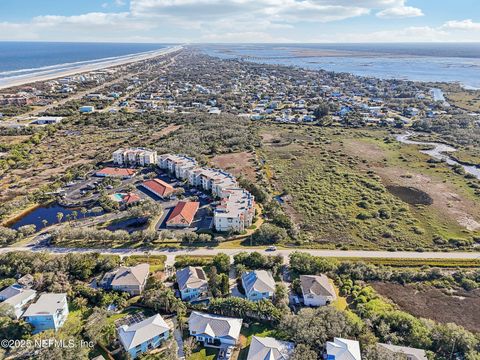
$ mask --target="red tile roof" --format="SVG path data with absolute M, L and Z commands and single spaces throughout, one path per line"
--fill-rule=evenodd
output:
M 149 190 L 158 195 L 163 197 L 169 195 L 174 192 L 174 188 L 169 184 L 165 182 L 160 179 L 154 179 L 150 180 L 144 181 L 142 185 Z
M 125 195 L 122 200 L 127 204 L 131 204 L 140 201 L 141 198 L 136 194 L 134 193 L 129 193 Z
M 117 168 L 107 167 L 103 169 L 96 172 L 96 175 L 103 176 L 126 177 L 130 177 L 136 174 L 136 170 L 132 169 L 124 168 Z
M 195 215 L 198 210 L 199 206 L 199 202 L 190 202 L 180 201 L 175 207 L 167 220 L 167 225 L 190 225 L 193 220 Z

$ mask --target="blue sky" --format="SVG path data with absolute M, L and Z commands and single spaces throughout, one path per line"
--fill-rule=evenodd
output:
M 480 0 L 474 0 L 40 0 L 0 0 L 0 40 L 69 41 L 154 42 L 360 42 L 445 42 L 480 41 Z

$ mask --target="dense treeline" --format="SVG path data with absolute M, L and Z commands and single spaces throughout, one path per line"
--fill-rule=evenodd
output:
M 402 284 L 407 283 L 427 282 L 439 287 L 452 287 L 461 286 L 468 290 L 480 287 L 480 270 L 465 271 L 461 270 L 446 272 L 436 268 L 414 269 L 397 269 L 386 266 L 379 266 L 356 262 L 341 262 L 314 256 L 304 253 L 293 253 L 290 257 L 290 267 L 293 275 L 326 273 L 331 277 L 335 279 L 340 288 L 341 295 L 349 298 L 349 307 L 354 314 L 363 320 L 360 332 L 349 333 L 360 340 L 364 354 L 364 358 L 369 360 L 384 359 L 377 352 L 375 344 L 379 342 L 390 343 L 420 348 L 430 351 L 433 359 L 444 360 L 453 358 L 469 360 L 478 359 L 480 348 L 480 338 L 461 326 L 454 324 L 441 324 L 431 320 L 422 319 L 400 310 L 393 304 L 378 295 L 372 287 L 363 285 L 365 281 L 382 281 L 397 282 Z M 313 345 L 303 342 L 309 346 Z
M 283 264 L 283 258 L 281 255 L 273 256 L 266 256 L 256 252 L 249 253 L 245 252 L 241 252 L 241 253 L 234 255 L 234 261 L 235 267 L 237 274 L 240 274 L 247 270 L 256 270 L 260 269 L 267 270 L 271 271 L 274 276 L 276 277 L 280 275 L 281 268 Z
M 380 281 L 393 282 L 401 284 L 424 282 L 428 282 L 437 287 L 448 288 L 456 286 L 460 286 L 467 290 L 475 289 L 480 287 L 480 269 L 446 271 L 439 268 L 432 267 L 416 268 L 397 268 L 389 266 L 377 265 L 360 262 L 339 261 L 315 256 L 306 253 L 296 252 L 290 255 L 290 268 L 293 273 L 298 275 L 303 274 L 313 274 L 326 273 L 341 280 L 345 279 L 365 281 Z
M 480 127 L 478 123 L 478 120 L 472 117 L 462 116 L 453 116 L 455 117 L 428 119 L 423 119 L 414 123 L 412 127 L 416 130 L 427 132 L 434 132 L 442 135 L 444 141 L 462 145 L 469 145 L 480 146 Z
M 66 275 L 69 280 L 85 280 L 94 275 L 111 270 L 120 263 L 120 257 L 116 256 L 107 256 L 96 253 L 92 254 L 80 254 L 72 253 L 65 255 L 51 255 L 47 253 L 17 252 L 12 252 L 0 255 L 0 277 L 16 277 L 28 274 L 62 273 Z
M 226 153 L 252 150 L 256 147 L 260 146 L 260 141 L 256 127 L 252 122 L 247 119 L 237 117 L 230 115 L 209 116 L 202 114 L 196 114 L 182 117 L 173 117 L 171 121 L 182 127 L 166 136 L 163 140 L 159 152 L 184 153 L 194 156 L 199 160 L 201 160 L 200 156 L 213 155 L 221 153 Z

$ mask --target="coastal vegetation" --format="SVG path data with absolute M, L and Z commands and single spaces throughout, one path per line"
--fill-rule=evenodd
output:
M 479 211 L 475 186 L 478 181 L 457 174 L 445 164 L 432 164 L 427 156 L 419 153 L 416 149 L 396 143 L 388 132 L 379 130 L 340 129 L 308 126 L 272 125 L 262 127 L 263 146 L 260 153 L 265 160 L 264 170 L 269 174 L 272 192 L 281 195 L 283 208 L 293 221 L 298 230 L 291 238 L 299 244 L 308 246 L 337 247 L 378 248 L 419 250 L 432 247 L 469 248 L 480 238 L 476 227 L 466 227 L 450 208 L 442 208 L 443 201 L 431 186 L 416 179 L 420 176 L 431 176 L 431 181 L 445 187 L 451 187 L 450 191 L 466 198 L 462 203 L 472 207 L 460 209 L 473 219 Z M 422 198 L 433 198 L 432 202 L 423 203 Z M 392 185 L 396 185 L 400 192 L 394 191 Z M 444 183 L 445 178 L 449 180 L 448 185 Z

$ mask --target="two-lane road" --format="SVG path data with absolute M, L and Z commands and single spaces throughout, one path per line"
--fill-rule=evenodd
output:
M 81 253 L 88 253 L 95 252 L 103 254 L 108 254 L 124 256 L 135 255 L 144 255 L 148 252 L 151 255 L 167 255 L 167 264 L 172 265 L 176 255 L 215 255 L 219 253 L 225 253 L 231 257 L 240 252 L 254 252 L 256 251 L 271 255 L 282 255 L 287 263 L 290 254 L 296 251 L 308 253 L 315 256 L 327 257 L 366 258 L 414 259 L 435 259 L 440 260 L 463 259 L 467 260 L 472 259 L 480 259 L 480 252 L 408 252 L 402 251 L 392 252 L 386 251 L 340 250 L 324 250 L 302 249 L 283 249 L 272 252 L 268 252 L 261 248 L 243 248 L 233 249 L 211 248 L 166 249 L 160 250 L 138 249 L 130 249 L 126 248 L 116 249 L 99 249 L 77 248 L 38 247 L 12 247 L 0 249 L 0 254 L 15 251 L 28 251 L 41 252 L 43 251 L 54 254 Z

